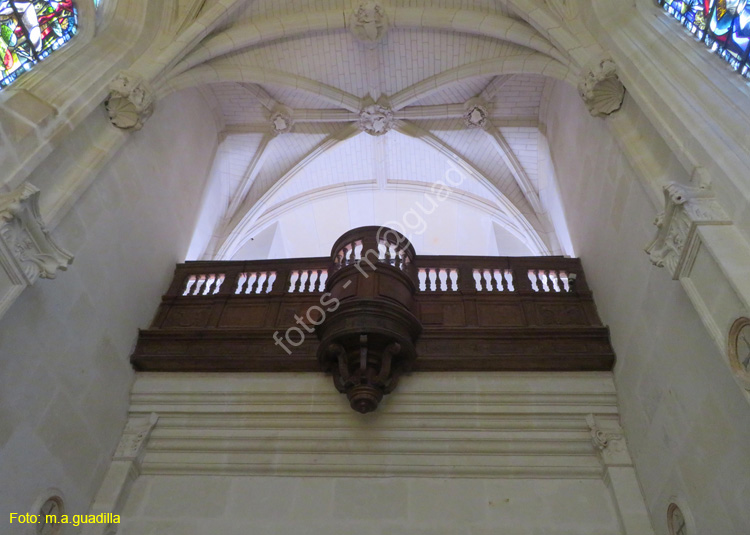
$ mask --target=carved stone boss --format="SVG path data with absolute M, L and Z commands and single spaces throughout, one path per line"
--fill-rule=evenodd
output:
M 27 183 L 10 193 L 0 196 L 0 273 L 0 317 L 25 287 L 32 285 L 39 278 L 54 278 L 58 269 L 66 269 L 74 257 L 55 243 L 41 218 L 38 206 L 39 189 Z
M 363 43 L 370 48 L 374 48 L 385 36 L 389 28 L 389 20 L 384 7 L 376 1 L 370 0 L 360 3 L 354 11 L 350 14 L 348 22 L 350 30 L 356 39 Z
M 625 89 L 618 76 L 615 63 L 610 59 L 602 59 L 584 75 L 578 87 L 579 93 L 593 117 L 604 117 L 620 109 L 624 97 Z
M 154 93 L 149 83 L 139 75 L 127 72 L 122 72 L 109 84 L 110 93 L 105 104 L 111 123 L 116 127 L 127 130 L 139 130 L 153 112 Z
M 708 187 L 691 187 L 672 182 L 664 187 L 665 203 L 665 210 L 656 217 L 657 234 L 653 241 L 647 246 L 646 251 L 652 263 L 659 267 L 667 267 L 675 280 L 679 279 L 689 257 L 697 243 L 696 230 L 699 225 L 724 225 L 732 223 Z
M 374 136 L 379 136 L 385 134 L 393 128 L 395 121 L 393 113 L 386 99 L 381 97 L 376 104 L 369 95 L 364 99 L 362 109 L 360 112 L 357 124 L 362 131 Z

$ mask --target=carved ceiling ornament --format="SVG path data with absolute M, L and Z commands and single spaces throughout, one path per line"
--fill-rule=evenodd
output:
M 139 75 L 123 71 L 109 84 L 110 93 L 105 104 L 111 123 L 116 127 L 127 130 L 140 130 L 153 111 L 154 93 L 149 83 Z
M 676 281 L 679 277 L 694 238 L 697 226 L 709 224 L 731 224 L 729 218 L 716 199 L 708 186 L 692 187 L 673 182 L 664 187 L 665 203 L 665 210 L 656 217 L 654 223 L 657 227 L 657 235 L 645 249 L 652 263 L 658 267 L 666 267 Z
M 58 269 L 66 269 L 74 257 L 55 243 L 41 217 L 38 205 L 39 189 L 27 183 L 8 194 L 0 195 L 0 266 L 5 269 L 10 280 L 16 285 L 30 286 L 39 278 L 55 278 Z M 2 304 L 4 288 L 0 288 L 0 315 L 3 310 Z
M 293 130 L 294 122 L 291 109 L 285 106 L 281 106 L 273 110 L 270 119 L 272 131 L 274 135 L 279 135 L 289 133 Z
M 616 424 L 607 429 L 593 414 L 588 414 L 585 419 L 589 427 L 592 443 L 597 450 L 603 463 L 607 466 L 620 465 L 632 465 L 632 460 L 628 452 L 624 435 L 621 429 Z
M 620 109 L 624 97 L 625 89 L 617 74 L 617 67 L 611 59 L 602 59 L 584 75 L 578 87 L 579 92 L 591 115 L 595 117 L 604 117 Z
M 466 102 L 465 107 L 466 111 L 463 116 L 464 123 L 467 128 L 484 128 L 487 124 L 489 114 L 486 105 L 482 100 L 474 98 Z
M 349 28 L 355 38 L 366 45 L 370 48 L 376 47 L 382 40 L 385 36 L 389 28 L 389 19 L 385 8 L 379 3 L 373 0 L 368 0 L 360 3 L 354 11 L 350 14 L 348 22 Z
M 361 130 L 373 136 L 379 136 L 384 134 L 391 130 L 395 123 L 394 116 L 389 104 L 386 100 L 381 97 L 376 104 L 369 95 L 363 102 L 363 107 L 359 114 L 358 125 Z

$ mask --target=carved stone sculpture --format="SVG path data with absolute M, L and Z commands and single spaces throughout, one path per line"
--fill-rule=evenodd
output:
M 595 117 L 604 117 L 620 109 L 623 101 L 625 90 L 617 75 L 617 69 L 615 63 L 609 59 L 602 59 L 584 75 L 578 87 L 579 92 L 591 115 Z
M 57 245 L 52 238 L 41 217 L 38 206 L 39 189 L 27 183 L 8 194 L 0 195 L 0 269 L 0 316 L 10 305 L 24 287 L 34 284 L 38 278 L 55 278 L 58 269 L 65 269 L 72 262 L 73 256 Z
M 270 118 L 272 130 L 275 136 L 291 132 L 294 125 L 294 122 L 292 116 L 292 111 L 286 107 L 279 107 L 274 110 Z
M 480 99 L 470 99 L 465 106 L 466 111 L 463 117 L 465 126 L 469 128 L 483 128 L 486 126 L 488 117 L 488 111 L 485 104 Z
M 623 433 L 619 426 L 614 426 L 610 429 L 604 429 L 601 423 L 597 420 L 593 414 L 586 415 L 586 421 L 590 429 L 591 439 L 594 446 L 598 451 L 602 461 L 606 466 L 619 465 L 632 465 L 632 461 L 629 455 Z
M 139 130 L 150 116 L 153 111 L 154 93 L 147 81 L 135 73 L 121 72 L 110 84 L 110 93 L 105 103 L 111 123 L 116 127 L 128 130 Z
M 358 123 L 359 128 L 370 135 L 377 136 L 383 135 L 392 129 L 394 125 L 394 118 L 393 113 L 389 105 L 381 98 L 376 104 L 369 96 L 364 100 L 364 105 L 360 113 Z
M 705 224 L 730 224 L 729 218 L 714 197 L 712 191 L 707 187 L 692 187 L 672 182 L 664 187 L 665 203 L 665 211 L 658 214 L 654 223 L 657 227 L 657 235 L 651 243 L 645 249 L 652 263 L 658 267 L 666 267 L 675 279 L 679 278 L 682 265 L 690 248 L 688 244 L 693 240 L 696 227 Z
M 359 3 L 361 4 L 349 15 L 349 28 L 355 38 L 367 45 L 368 47 L 373 48 L 384 38 L 389 28 L 389 20 L 384 7 L 376 1 L 370 0 Z

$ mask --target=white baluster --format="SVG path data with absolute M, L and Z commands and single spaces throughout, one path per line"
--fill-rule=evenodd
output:
M 558 275 L 556 271 L 551 270 L 549 273 L 549 278 L 552 284 L 552 287 L 554 291 L 559 293 L 561 291 L 558 282 Z
M 318 278 L 318 274 L 316 270 L 310 270 L 309 287 L 309 292 L 314 292 L 316 289 L 316 283 Z
M 537 276 L 534 270 L 529 270 L 528 273 L 528 277 L 531 283 L 531 284 L 533 291 L 538 292 L 539 290 L 537 283 Z
M 458 273 L 457 269 L 453 268 L 451 268 L 449 274 L 451 282 L 451 290 L 455 292 L 456 291 L 458 291 Z
M 447 273 L 445 268 L 440 268 L 439 272 L 440 288 L 441 291 L 446 291 L 448 290 L 447 281 L 448 278 Z
M 286 291 L 289 293 L 294 293 L 296 288 L 296 284 L 299 278 L 299 271 L 295 270 L 291 272 L 290 281 L 290 286 L 288 290 Z
M 481 280 L 481 275 L 478 269 L 474 269 L 473 272 L 473 277 L 475 281 L 475 286 L 477 291 L 480 292 L 483 290 Z
M 204 275 L 199 275 L 198 278 L 196 286 L 195 284 L 195 289 L 193 294 L 191 295 L 197 296 L 195 295 L 200 295 L 201 290 L 206 280 L 206 276 Z
M 234 293 L 238 294 L 242 293 L 244 284 L 247 280 L 247 273 L 243 273 L 245 272 L 239 274 L 236 287 Z
M 258 275 L 257 272 L 249 272 L 248 276 L 247 286 L 245 290 L 245 295 L 254 293 L 254 288 L 255 284 L 258 279 Z
M 506 283 L 506 287 L 508 291 L 513 292 L 514 290 L 513 279 L 513 275 L 511 270 L 507 269 L 504 272 L 504 276 Z
M 502 291 L 504 290 L 503 285 L 503 279 L 500 270 L 496 269 L 494 270 L 493 271 L 493 277 L 496 284 L 496 287 L 498 291 Z
M 550 290 L 548 284 L 548 278 L 545 271 L 543 270 L 539 270 L 538 272 L 539 276 L 540 281 L 541 279 L 543 290 L 544 288 L 544 292 L 549 292 Z
M 257 284 L 257 288 L 255 292 L 257 294 L 261 294 L 264 290 L 264 286 L 267 279 L 267 272 L 261 272 L 258 278 Z
M 437 270 L 433 268 L 429 268 L 428 275 L 430 282 L 430 291 L 434 291 L 433 292 L 437 290 Z
M 483 275 L 486 286 L 487 291 L 493 291 L 493 288 L 491 275 L 489 270 L 486 269 L 483 271 Z
M 207 276 L 207 280 L 202 293 L 201 295 L 207 295 L 211 292 L 212 286 L 215 281 L 215 275 L 213 274 L 208 274 Z
M 424 291 L 426 290 L 426 286 L 427 274 L 425 268 L 419 268 L 418 274 L 419 288 L 420 291 Z
M 277 277 L 277 273 L 275 271 L 271 271 L 269 275 L 267 285 L 266 293 L 268 293 L 272 291 L 273 287 L 273 285 Z
M 560 275 L 560 279 L 562 280 L 563 287 L 565 292 L 570 292 L 570 288 L 568 275 L 566 271 L 561 271 L 559 275 Z
M 354 250 L 354 259 L 357 260 L 361 260 L 362 256 L 362 252 L 363 246 L 362 241 L 358 241 L 355 243 Z
M 324 290 L 325 292 L 325 287 L 328 276 L 328 274 L 327 269 L 323 269 L 319 281 L 319 291 L 323 292 Z
M 182 295 L 185 296 L 189 295 L 192 287 L 195 283 L 196 281 L 196 277 L 195 275 L 191 275 L 188 279 L 184 291 Z
M 302 270 L 300 276 L 300 282 L 299 289 L 298 291 L 303 294 L 306 290 L 307 281 L 309 276 L 307 270 Z
M 217 294 L 225 280 L 225 274 L 219 274 L 217 278 L 213 293 L 213 294 Z

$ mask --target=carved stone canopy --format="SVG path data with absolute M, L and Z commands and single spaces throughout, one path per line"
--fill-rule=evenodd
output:
M 384 7 L 379 3 L 373 0 L 368 0 L 360 3 L 354 11 L 350 14 L 348 22 L 350 30 L 356 39 L 368 46 L 370 48 L 374 48 L 385 36 L 389 28 L 389 20 Z
M 127 72 L 121 72 L 110 84 L 110 93 L 105 104 L 111 123 L 116 127 L 127 130 L 139 130 L 153 112 L 154 93 L 149 83 L 139 75 Z
M 369 95 L 362 104 L 364 104 L 359 116 L 358 125 L 361 130 L 373 136 L 379 136 L 385 134 L 393 128 L 395 122 L 392 110 L 386 101 L 380 99 L 376 104 Z
M 591 115 L 595 117 L 604 117 L 620 109 L 624 97 L 625 89 L 618 76 L 615 63 L 610 59 L 602 59 L 585 74 L 578 86 L 579 92 Z

